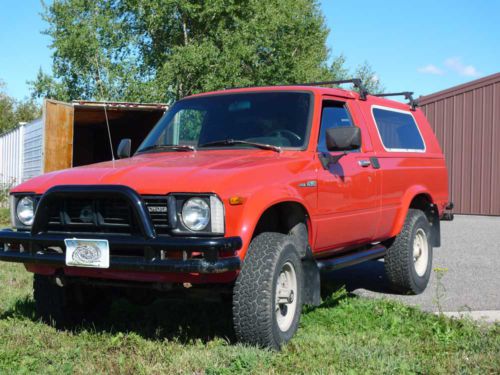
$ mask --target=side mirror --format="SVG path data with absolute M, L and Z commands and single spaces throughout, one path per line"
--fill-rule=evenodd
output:
M 334 156 L 329 153 L 320 153 L 320 160 L 324 169 L 329 169 L 330 165 L 338 163 L 341 158 L 347 154 L 347 151 L 357 149 L 361 147 L 361 133 L 360 128 L 352 126 L 346 127 L 331 128 L 326 130 L 326 144 L 328 151 L 342 151 L 342 153 Z
M 332 128 L 326 130 L 326 146 L 329 151 L 347 151 L 357 149 L 361 147 L 361 133 L 360 128 L 353 126 L 348 127 L 344 127 Z
M 126 138 L 121 140 L 117 149 L 117 157 L 120 159 L 125 158 L 129 158 L 131 154 L 131 139 Z

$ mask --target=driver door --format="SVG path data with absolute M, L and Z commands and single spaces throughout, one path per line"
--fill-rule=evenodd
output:
M 325 167 L 321 166 L 318 170 L 318 227 L 315 247 L 316 251 L 342 250 L 348 247 L 371 242 L 376 232 L 380 218 L 380 174 L 377 169 L 378 164 L 368 139 L 368 135 L 358 118 L 357 125 L 361 128 L 362 138 L 362 148 L 350 151 L 336 163 L 331 163 Z M 334 127 L 355 126 L 348 106 L 356 104 L 335 100 L 323 100 L 320 131 L 318 142 L 318 153 L 327 153 L 338 156 L 339 152 L 330 153 L 326 147 L 326 129 Z

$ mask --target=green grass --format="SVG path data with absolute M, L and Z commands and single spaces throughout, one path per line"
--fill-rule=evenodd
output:
M 118 373 L 122 374 L 171 373 L 220 374 L 247 373 L 450 373 L 500 373 L 500 325 L 479 326 L 468 320 L 454 320 L 422 312 L 395 302 L 351 297 L 341 290 L 334 293 L 318 308 L 305 310 L 297 336 L 280 353 L 234 344 L 229 308 L 221 304 L 159 301 L 148 307 L 139 307 L 122 300 L 114 301 L 109 318 L 97 325 L 87 325 L 71 331 L 60 331 L 35 319 L 31 288 L 32 278 L 22 266 L 2 263 L 0 269 L 0 373 L 93 374 Z
M 0 208 L 0 228 L 6 227 L 10 226 L 10 214 L 8 209 L 4 208 Z

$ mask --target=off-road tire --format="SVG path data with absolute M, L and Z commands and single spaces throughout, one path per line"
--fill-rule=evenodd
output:
M 233 294 L 233 319 L 235 331 L 238 340 L 244 343 L 279 350 L 283 344 L 290 340 L 298 328 L 302 306 L 303 275 L 300 256 L 292 237 L 277 233 L 265 232 L 254 238 L 250 245 L 240 273 L 235 284 Z M 295 268 L 297 290 L 295 314 L 289 328 L 285 332 L 279 328 L 275 312 L 277 282 L 280 272 L 287 263 Z
M 415 209 L 409 209 L 404 225 L 402 230 L 389 247 L 385 256 L 385 269 L 387 277 L 394 290 L 406 294 L 419 294 L 424 291 L 428 283 L 430 277 L 432 266 L 432 258 L 433 252 L 430 238 L 431 234 L 431 229 L 430 224 L 425 214 L 421 210 Z M 413 247 L 416 236 L 419 229 L 423 230 L 426 236 L 428 249 L 428 257 L 426 269 L 424 274 L 420 276 L 417 273 L 414 260 Z
M 104 290 L 83 285 L 77 285 L 71 284 L 63 286 L 58 286 L 51 277 L 35 274 L 33 284 L 36 316 L 41 320 L 58 328 L 69 328 L 87 321 L 91 321 L 101 318 L 106 315 L 111 304 L 111 293 L 106 293 Z

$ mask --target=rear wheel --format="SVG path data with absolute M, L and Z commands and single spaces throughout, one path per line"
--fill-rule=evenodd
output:
M 298 327 L 302 306 L 302 284 L 303 280 L 301 260 L 296 246 L 289 236 L 277 233 L 262 233 L 253 240 L 250 246 L 241 271 L 235 285 L 233 295 L 233 319 L 236 335 L 240 341 L 254 345 L 278 349 L 292 338 Z
M 416 209 L 409 209 L 409 211 L 402 230 L 388 249 L 385 259 L 385 267 L 387 276 L 395 290 L 405 293 L 418 294 L 422 293 L 425 289 L 428 283 L 431 272 L 433 251 L 430 240 L 430 224 L 424 212 Z

